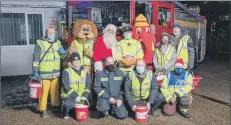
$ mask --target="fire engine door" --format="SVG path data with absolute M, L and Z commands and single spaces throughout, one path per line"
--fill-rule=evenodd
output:
M 156 38 L 157 42 L 160 42 L 161 40 L 161 34 L 162 32 L 166 32 L 170 34 L 172 33 L 172 28 L 174 20 L 174 7 L 172 3 L 160 2 L 152 2 L 152 8 L 153 12 L 152 17 L 152 23 L 155 25 L 156 29 Z

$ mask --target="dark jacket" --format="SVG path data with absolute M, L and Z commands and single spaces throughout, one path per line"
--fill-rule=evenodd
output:
M 125 96 L 128 103 L 131 108 L 133 106 L 136 105 L 136 101 L 134 100 L 133 99 L 131 94 L 132 88 L 132 82 L 130 78 L 129 79 L 129 75 L 128 74 L 125 80 L 125 88 L 124 86 L 125 92 Z M 151 90 L 148 100 L 148 102 L 152 104 L 154 103 L 154 98 L 155 100 L 158 90 L 158 86 L 156 78 L 153 72 L 152 75 L 152 80 L 149 82 L 153 83 L 151 85 Z M 135 68 L 133 70 L 140 83 L 142 83 L 145 78 L 149 76 L 147 76 L 148 69 L 145 69 L 145 72 L 142 78 L 140 75 L 139 76 Z
M 123 95 L 122 97 L 121 91 L 124 89 L 121 87 L 125 86 L 123 85 L 124 81 L 124 73 L 120 70 L 116 68 L 111 72 L 109 72 L 105 69 L 102 71 L 97 72 L 95 77 L 94 88 L 95 93 L 99 96 L 97 97 L 101 97 L 109 100 L 111 96 L 112 97 L 118 99 L 123 100 Z M 102 95 L 98 95 L 101 93 L 103 93 Z M 104 94 L 103 92 L 104 90 Z
M 66 93 L 68 93 L 71 89 L 69 85 L 70 85 L 69 76 L 68 72 L 64 70 L 62 76 L 62 85 L 65 92 Z M 82 96 L 88 98 L 89 94 L 88 92 L 84 92 L 82 95 L 78 95 L 76 92 L 72 92 L 70 95 L 70 96 L 72 99 L 76 99 L 78 96 Z M 91 90 L 90 89 L 91 78 L 88 73 L 86 75 L 86 80 L 85 84 L 86 82 L 85 89 Z M 81 65 L 80 70 L 75 70 L 77 69 L 72 68 L 79 76 L 82 70 L 84 70 L 84 66 L 83 68 Z

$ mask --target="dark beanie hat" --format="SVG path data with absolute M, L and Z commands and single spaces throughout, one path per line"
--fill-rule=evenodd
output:
M 77 60 L 81 60 L 80 55 L 76 52 L 75 52 L 71 54 L 70 60 L 72 61 Z
M 181 29 L 182 29 L 182 28 L 180 24 L 175 24 L 174 23 L 173 28 L 178 27 Z

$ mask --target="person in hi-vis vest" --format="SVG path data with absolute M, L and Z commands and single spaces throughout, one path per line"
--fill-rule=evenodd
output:
M 176 47 L 177 51 L 177 59 L 178 59 L 182 58 L 184 62 L 184 69 L 188 69 L 189 73 L 190 72 L 193 70 L 194 66 L 195 53 L 193 40 L 192 40 L 190 36 L 187 35 L 182 33 L 182 26 L 178 24 L 174 24 L 173 27 L 173 33 L 170 37 L 172 41 L 173 40 L 172 44 Z
M 33 77 L 41 80 L 42 85 L 42 89 L 41 96 L 39 100 L 38 108 L 42 113 L 42 117 L 45 118 L 49 116 L 49 115 L 46 109 L 47 109 L 47 104 L 48 96 L 50 93 L 51 99 L 51 103 L 56 109 L 59 108 L 60 104 L 59 80 L 60 72 L 60 66 L 61 68 L 60 61 L 61 57 L 65 58 L 66 56 L 66 52 L 62 46 L 60 41 L 55 39 L 55 30 L 49 27 L 46 31 L 46 36 L 41 38 L 42 39 L 37 40 L 35 45 L 33 57 Z
M 63 105 L 62 109 L 63 113 L 63 117 L 64 119 L 68 119 L 68 116 L 69 110 L 74 109 L 76 103 L 77 104 L 85 104 L 86 101 L 88 101 L 88 99 L 90 92 L 90 86 L 91 80 L 90 76 L 87 71 L 82 65 L 81 67 L 81 58 L 79 54 L 75 52 L 73 52 L 70 58 L 71 62 L 70 67 L 64 70 L 63 72 L 62 79 L 62 83 L 61 96 L 63 100 Z
M 176 51 L 175 47 L 171 44 L 170 43 L 169 34 L 165 32 L 162 33 L 162 38 L 160 44 L 158 44 L 155 50 L 155 52 L 153 56 L 154 56 L 153 59 L 153 63 L 156 71 L 156 75 L 162 74 L 166 74 L 170 71 L 173 71 L 174 69 L 174 65 L 177 57 L 176 56 Z
M 144 54 L 143 51 L 142 46 L 140 42 L 132 38 L 133 33 L 132 32 L 132 27 L 126 25 L 124 26 L 123 26 L 122 30 L 124 38 L 124 39 L 120 41 L 117 43 L 116 54 L 116 61 L 117 61 L 119 65 L 119 69 L 123 71 L 125 75 L 125 77 L 128 72 L 132 71 L 133 67 L 135 66 L 137 58 L 138 59 L 143 59 Z

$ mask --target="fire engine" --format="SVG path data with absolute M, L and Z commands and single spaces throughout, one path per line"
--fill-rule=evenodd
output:
M 121 14 L 116 14 L 119 11 L 124 9 L 123 13 L 126 13 L 130 19 L 128 23 L 132 24 L 135 18 L 139 14 L 144 14 L 147 18 L 149 23 L 155 25 L 155 37 L 158 43 L 161 37 L 160 37 L 162 32 L 168 32 L 170 35 L 172 32 L 172 27 L 174 23 L 178 23 L 182 26 L 183 32 L 191 37 L 194 43 L 195 55 L 195 68 L 198 62 L 202 62 L 205 56 L 206 52 L 206 29 L 207 21 L 205 17 L 200 15 L 179 2 L 175 1 L 168 2 L 156 1 L 137 1 L 133 0 L 128 2 L 113 2 L 114 9 L 103 9 L 110 6 L 106 4 L 110 2 L 100 2 L 94 1 L 96 2 L 91 1 L 91 6 L 100 8 L 102 17 L 106 15 L 107 18 L 110 18 L 108 23 L 116 23 L 115 19 L 121 20 Z M 86 11 L 92 13 L 90 9 L 83 3 L 87 1 L 79 2 L 74 2 L 72 1 L 67 4 L 68 11 L 67 16 L 68 18 L 66 22 L 70 32 L 71 27 L 71 23 L 73 23 L 75 19 L 73 19 L 73 8 L 87 8 Z M 84 17 L 93 21 L 94 21 L 89 14 Z M 101 18 L 102 22 L 107 19 L 102 19 Z M 107 10 L 108 12 L 101 12 Z M 112 14 L 114 10 L 115 14 L 113 14 Z M 126 15 L 123 16 L 126 17 Z M 71 11 L 70 9 L 71 6 Z

